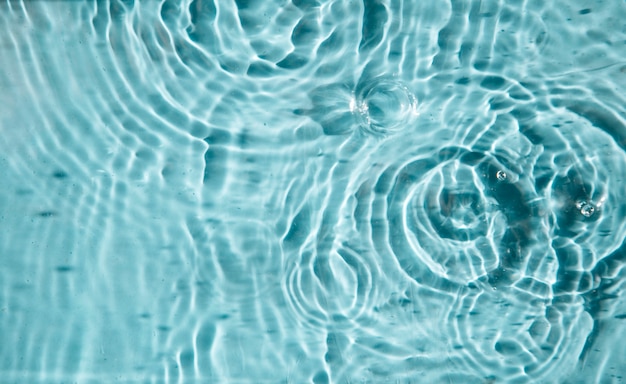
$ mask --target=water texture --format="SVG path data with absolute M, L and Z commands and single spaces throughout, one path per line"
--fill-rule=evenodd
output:
M 0 6 L 0 382 L 66 383 L 121 382 L 170 383 L 622 383 L 626 377 L 626 266 L 626 4 L 622 1 L 568 1 L 198 0 L 177 2 L 89 1 L 7 1 Z

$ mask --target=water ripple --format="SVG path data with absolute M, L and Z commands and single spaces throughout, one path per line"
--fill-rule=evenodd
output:
M 5 380 L 112 381 L 111 371 L 121 380 L 178 382 L 516 382 L 577 381 L 578 367 L 590 381 L 610 381 L 610 370 L 620 370 L 626 255 L 626 207 L 622 200 L 626 171 L 626 115 L 623 7 L 601 3 L 582 6 L 543 2 L 468 1 L 416 2 L 313 0 L 162 1 L 157 4 L 114 0 L 91 2 L 8 1 L 0 5 L 0 153 L 0 177 L 6 185 L 0 192 L 0 252 L 7 267 L 0 271 L 0 325 L 7 337 L 0 352 Z
M 366 323 L 365 319 L 372 306 L 372 301 L 376 294 L 379 282 L 377 269 L 370 255 L 358 252 L 343 245 L 334 247 L 326 254 L 318 254 L 304 250 L 297 260 L 290 262 L 285 277 L 285 284 L 286 296 L 290 302 L 291 306 L 303 323 L 316 326 L 331 325 L 334 329 L 360 326 Z
M 363 130 L 370 133 L 379 134 L 392 133 L 402 128 L 411 127 L 418 113 L 417 104 L 417 100 L 411 91 L 402 82 L 393 79 L 377 78 L 358 85 L 355 104 L 352 108 Z
M 388 233 L 388 238 L 378 238 L 389 244 L 391 250 L 407 274 L 418 282 L 441 286 L 444 282 L 464 285 L 485 277 L 493 282 L 506 276 L 512 283 L 526 266 L 524 261 L 536 253 L 539 239 L 545 239 L 547 225 L 545 211 L 529 179 L 513 160 L 456 147 L 448 147 L 426 157 L 419 157 L 389 168 L 380 174 L 373 191 L 377 195 L 372 202 L 372 223 L 388 223 L 381 233 Z M 376 232 L 382 231 L 377 224 Z
M 509 382 L 523 382 L 532 377 L 535 380 L 550 380 L 564 367 L 575 365 L 584 345 L 584 339 L 575 336 L 590 333 L 592 326 L 590 316 L 583 311 L 580 298 L 572 297 L 562 297 L 552 300 L 519 289 L 483 290 L 475 286 L 459 293 L 458 301 L 451 310 L 448 323 L 455 349 L 461 352 L 463 364 L 477 376 L 488 377 L 498 371 L 498 380 Z

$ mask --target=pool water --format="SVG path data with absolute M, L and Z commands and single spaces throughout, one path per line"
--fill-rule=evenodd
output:
M 626 4 L 622 1 L 564 1 L 196 0 L 151 2 L 115 1 L 7 1 L 0 5 L 0 379 L 7 383 L 538 383 L 622 383 L 626 377 L 626 202 Z

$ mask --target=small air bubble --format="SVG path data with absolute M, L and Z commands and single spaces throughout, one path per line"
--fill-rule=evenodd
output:
M 498 170 L 496 174 L 496 178 L 500 181 L 503 181 L 507 179 L 507 176 L 506 172 L 502 171 L 503 170 Z
M 595 210 L 595 209 L 594 205 L 586 201 L 578 201 L 576 204 L 577 209 L 579 210 L 582 215 L 586 217 L 590 217 L 594 214 Z

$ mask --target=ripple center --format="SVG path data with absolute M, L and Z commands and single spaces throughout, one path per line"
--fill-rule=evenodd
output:
M 379 134 L 383 134 L 392 133 L 400 130 L 411 123 L 418 116 L 417 105 L 417 99 L 404 83 L 394 79 L 378 78 L 364 85 L 358 93 L 356 102 L 353 110 L 363 130 L 370 133 Z

